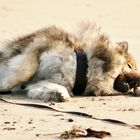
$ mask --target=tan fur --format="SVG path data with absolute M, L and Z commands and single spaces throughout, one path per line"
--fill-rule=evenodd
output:
M 28 35 L 15 40 L 7 44 L 0 47 L 0 90 L 8 90 L 24 84 L 27 88 L 24 90 L 28 91 L 28 96 L 32 98 L 40 98 L 49 100 L 52 99 L 56 101 L 64 101 L 68 99 L 72 94 L 73 96 L 72 89 L 75 83 L 76 67 L 77 64 L 76 59 L 76 55 L 74 51 L 78 51 L 86 53 L 88 60 L 87 86 L 84 95 L 108 95 L 123 94 L 113 89 L 114 80 L 119 74 L 127 71 L 136 71 L 136 67 L 135 62 L 131 56 L 128 52 L 128 46 L 127 42 L 113 43 L 111 41 L 106 35 L 101 33 L 99 28 L 94 24 L 86 22 L 81 24 L 79 29 L 73 33 L 69 33 L 58 28 L 53 26 L 40 30 Z

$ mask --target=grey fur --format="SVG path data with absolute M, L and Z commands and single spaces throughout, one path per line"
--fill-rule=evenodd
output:
M 26 89 L 28 96 L 32 98 L 36 98 L 59 101 L 64 101 L 69 100 L 70 96 L 72 96 L 72 89 L 74 85 L 75 80 L 76 64 L 76 58 L 74 50 L 87 53 L 88 63 L 88 72 L 87 76 L 88 80 L 86 89 L 84 95 L 111 95 L 122 94 L 113 89 L 113 85 L 114 81 L 118 74 L 128 71 L 135 71 L 136 67 L 135 62 L 131 56 L 128 52 L 128 46 L 127 42 L 122 42 L 113 44 L 109 38 L 105 35 L 101 33 L 99 29 L 94 24 L 90 23 L 85 23 L 80 26 L 78 31 L 73 33 L 69 33 L 58 28 L 54 26 L 50 27 L 40 30 L 28 35 L 12 41 L 7 44 L 0 47 L 0 89 L 3 90 L 15 89 L 17 86 L 21 85 L 26 84 L 27 88 Z M 128 63 L 131 63 L 132 68 L 128 68 Z

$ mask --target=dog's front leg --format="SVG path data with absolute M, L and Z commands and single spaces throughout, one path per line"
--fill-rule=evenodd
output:
M 41 81 L 37 83 L 27 86 L 27 88 L 25 89 L 27 92 L 28 97 L 37 99 L 38 97 L 38 99 L 51 100 L 60 102 L 67 101 L 70 99 L 70 96 L 67 90 L 64 86 L 59 85 L 55 83 L 52 83 L 46 80 L 42 80 L 44 81 Z

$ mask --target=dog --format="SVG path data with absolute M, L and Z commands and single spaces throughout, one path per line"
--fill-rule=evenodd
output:
M 47 27 L 9 42 L 1 44 L 0 49 L 0 91 L 2 92 L 10 90 L 13 92 L 18 92 L 23 91 L 27 93 L 28 97 L 42 99 L 46 100 L 61 101 L 68 101 L 71 96 L 78 95 L 104 96 L 107 95 L 117 95 L 129 93 L 130 87 L 129 83 L 123 83 L 120 90 L 118 86 L 116 86 L 118 82 L 114 82 L 119 74 L 126 73 L 134 73 L 132 74 L 138 73 L 135 61 L 132 56 L 128 52 L 128 43 L 125 41 L 114 43 L 110 40 L 108 36 L 102 33 L 99 28 L 97 28 L 95 24 L 87 22 L 88 23 L 83 23 L 72 33 L 69 32 L 54 26 Z

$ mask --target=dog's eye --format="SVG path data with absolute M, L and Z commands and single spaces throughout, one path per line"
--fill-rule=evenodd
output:
M 131 64 L 127 64 L 130 69 L 132 69 L 132 65 Z

